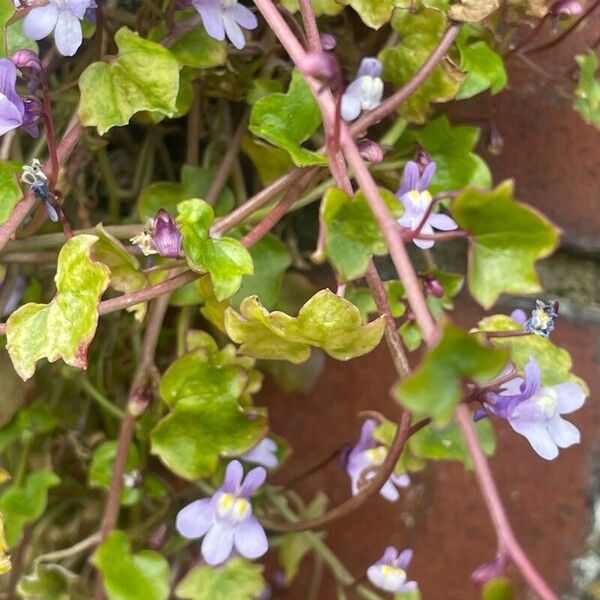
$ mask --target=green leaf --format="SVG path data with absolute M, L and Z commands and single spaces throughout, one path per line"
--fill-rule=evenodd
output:
M 299 166 L 305 166 L 319 164 L 323 165 L 327 164 L 327 158 L 321 154 L 303 148 L 299 145 L 308 140 L 315 132 L 321 123 L 321 116 L 319 108 L 308 85 L 299 71 L 295 68 L 287 94 L 279 93 L 270 94 L 258 100 L 252 108 L 249 130 L 254 134 L 287 151 L 295 164 Z
M 577 55 L 575 58 L 580 68 L 579 81 L 574 93 L 574 108 L 582 117 L 586 122 L 600 129 L 600 80 L 596 75 L 598 68 L 598 59 L 595 51 L 591 49 L 585 54 Z
M 88 474 L 89 482 L 90 487 L 98 487 L 109 490 L 117 451 L 117 442 L 111 440 L 103 443 L 94 449 Z M 137 503 L 142 495 L 140 489 L 123 486 L 121 494 L 121 504 L 124 506 L 131 506 Z M 137 469 L 140 463 L 137 448 L 132 443 L 129 447 L 125 467 L 125 475 Z
M 172 117 L 177 111 L 176 103 L 179 87 L 179 64 L 173 54 L 159 44 L 140 38 L 138 34 L 122 27 L 115 35 L 115 41 L 119 49 L 119 55 L 109 64 L 102 62 L 96 62 L 87 67 L 80 77 L 79 84 L 81 95 L 79 114 L 82 124 L 86 126 L 95 126 L 101 136 L 112 127 L 127 124 L 132 116 L 141 111 L 153 111 Z
M 540 367 L 542 384 L 549 386 L 571 381 L 578 383 L 586 390 L 587 386 L 582 379 L 571 373 L 572 361 L 569 352 L 565 349 L 555 344 L 551 339 L 532 334 L 527 336 L 503 337 L 493 337 L 489 340 L 492 345 L 508 349 L 510 353 L 510 359 L 521 372 L 532 356 Z M 480 331 L 512 331 L 522 329 L 522 324 L 518 324 L 506 315 L 499 314 L 486 317 L 477 324 Z
M 362 21 L 368 26 L 377 30 L 390 21 L 394 7 L 406 7 L 406 0 L 342 0 L 343 4 L 351 6 L 359 15 Z
M 423 128 L 408 132 L 405 140 L 410 143 L 418 142 L 432 157 L 436 161 L 437 169 L 429 190 L 433 194 L 443 191 L 460 189 L 468 185 L 481 188 L 490 188 L 492 181 L 491 174 L 486 164 L 473 150 L 479 139 L 480 131 L 477 127 L 465 125 L 453 126 L 445 115 L 427 122 Z
M 249 372 L 239 364 L 224 364 L 219 354 L 209 354 L 203 347 L 180 358 L 171 365 L 162 378 L 160 386 L 161 397 L 171 409 L 171 413 L 159 422 L 151 433 L 152 453 L 159 456 L 166 466 L 181 477 L 191 480 L 212 475 L 218 466 L 219 457 L 239 456 L 256 444 L 267 432 L 267 419 L 255 409 L 243 410 L 240 403 L 249 381 Z
M 94 259 L 106 265 L 110 270 L 110 284 L 113 289 L 125 293 L 131 293 L 140 290 L 148 285 L 148 279 L 140 270 L 140 264 L 137 258 L 127 250 L 125 246 L 116 238 L 104 229 L 103 224 L 98 224 L 95 229 L 98 239 L 92 249 L 92 255 Z M 137 321 L 142 321 L 145 315 L 147 304 L 142 303 L 126 309 L 131 312 L 135 312 Z
M 93 562 L 102 574 L 104 586 L 109 600 L 167 600 L 170 591 L 169 576 L 169 567 L 166 559 L 156 552 L 150 550 L 146 550 L 133 554 L 130 541 L 125 533 L 121 531 L 112 531 L 97 549 L 92 558 Z
M 25 525 L 39 518 L 46 511 L 48 490 L 60 484 L 60 478 L 50 470 L 39 470 L 29 474 L 23 485 L 13 484 L 4 490 L 0 496 L 0 511 L 5 519 L 5 526 L 6 540 L 12 549 L 20 543 Z
M 70 593 L 78 578 L 75 574 L 63 567 L 57 564 L 52 564 L 38 563 L 33 573 L 23 576 L 19 581 L 17 587 L 17 591 L 20 597 L 26 600 L 71 600 L 73 597 Z
M 21 164 L 15 161 L 0 161 L 0 225 L 5 222 L 12 213 L 14 207 L 22 197 L 22 192 L 17 180 L 17 175 L 21 169 Z
M 329 16 L 336 16 L 344 9 L 337 0 L 311 0 L 311 4 L 316 16 L 326 15 Z M 280 0 L 281 4 L 289 11 L 293 13 L 298 12 L 299 8 L 298 4 L 298 0 Z
M 388 253 L 387 246 L 380 228 L 362 191 L 357 192 L 352 199 L 343 190 L 336 188 L 328 188 L 321 204 L 320 214 L 326 229 L 325 251 L 339 274 L 342 281 L 352 280 L 363 276 L 367 268 L 370 259 L 373 255 L 382 256 Z M 379 191 L 395 218 L 403 213 L 402 205 L 392 193 L 384 189 Z
M 11 445 L 20 440 L 29 440 L 35 437 L 39 437 L 44 434 L 52 431 L 58 425 L 58 418 L 50 409 L 45 400 L 40 400 L 35 401 L 30 405 L 22 409 L 12 418 L 10 422 L 0 429 L 0 453 L 2 453 Z
M 257 171 L 261 181 L 265 186 L 292 170 L 294 165 L 292 159 L 287 151 L 269 144 L 257 138 L 250 136 L 243 136 L 241 143 L 241 150 L 249 157 Z
M 442 424 L 448 423 L 452 417 L 454 408 L 461 400 L 463 393 L 462 382 L 466 380 L 481 383 L 488 381 L 498 374 L 507 362 L 507 352 L 482 345 L 476 337 L 468 334 L 450 324 L 445 327 L 442 338 L 428 353 L 416 371 L 395 387 L 394 393 L 399 402 L 413 412 L 416 417 L 430 417 Z
M 307 394 L 313 390 L 325 367 L 325 354 L 317 349 L 311 353 L 308 360 L 300 364 L 295 364 L 285 361 L 279 361 L 273 360 L 264 363 L 261 368 L 272 376 L 281 390 L 287 393 L 300 392 Z
M 363 326 L 359 310 L 350 302 L 327 289 L 320 291 L 305 303 L 300 310 L 296 318 L 279 311 L 269 312 L 263 307 L 255 296 L 246 298 L 241 304 L 239 313 L 229 307 L 225 313 L 225 327 L 230 338 L 241 345 L 240 352 L 258 358 L 287 360 L 293 363 L 302 363 L 309 358 L 312 346 L 320 347 L 331 356 L 339 360 L 348 360 L 368 353 L 379 344 L 384 331 L 384 316 Z
M 172 214 L 176 213 L 178 202 L 194 198 L 201 198 L 206 195 L 208 191 L 216 173 L 216 168 L 207 168 L 188 165 L 184 165 L 181 171 L 181 183 L 167 182 L 156 182 L 145 188 L 140 195 L 137 210 L 140 217 L 144 221 L 155 216 L 159 209 L 163 208 Z M 234 195 L 227 186 L 220 194 L 215 205 L 215 211 L 217 215 L 227 214 L 233 207 L 235 202 Z
M 491 307 L 501 293 L 527 294 L 541 290 L 538 277 L 534 269 L 534 263 L 552 253 L 559 240 L 559 229 L 532 208 L 513 199 L 513 181 L 506 181 L 489 192 L 470 189 L 463 191 L 451 204 L 451 213 L 456 222 L 469 233 L 469 266 L 468 279 L 471 295 L 485 308 Z
M 234 600 L 252 600 L 258 597 L 263 591 L 265 584 L 262 574 L 264 567 L 259 564 L 254 564 L 243 558 L 237 557 L 230 560 L 223 566 L 213 567 L 206 565 L 195 567 L 191 569 L 177 587 L 175 591 L 176 596 L 182 600 Z
M 13 312 L 7 322 L 6 332 L 8 352 L 17 372 L 24 381 L 34 375 L 36 362 L 44 357 L 53 362 L 61 358 L 69 365 L 79 368 L 87 368 L 87 349 L 95 334 L 98 318 L 98 302 L 109 282 L 109 268 L 90 259 L 90 249 L 99 237 L 91 235 L 78 235 L 66 242 L 59 254 L 55 280 L 57 292 L 50 304 L 28 303 Z
M 209 229 L 214 220 L 214 212 L 211 206 L 202 200 L 196 199 L 191 199 L 178 203 L 178 209 L 179 215 L 177 220 L 183 235 L 183 246 L 188 263 L 193 270 L 203 273 L 208 272 L 214 287 L 215 296 L 219 302 L 229 297 L 237 291 L 240 287 L 243 275 L 254 273 L 252 259 L 248 251 L 238 240 L 228 237 L 213 239 L 209 238 Z
M 9 545 L 5 534 L 4 519 L 3 515 L 0 515 L 0 575 L 1 575 L 11 570 L 11 560 L 9 552 Z
M 451 6 L 448 14 L 451 19 L 464 22 L 478 22 L 489 16 L 500 7 L 500 0 L 460 0 L 460 2 Z
M 513 600 L 515 596 L 512 585 L 509 579 L 505 577 L 498 577 L 489 581 L 483 586 L 481 600 Z
M 248 275 L 243 278 L 240 288 L 231 298 L 231 306 L 238 307 L 244 298 L 251 295 L 257 295 L 265 307 L 269 309 L 273 308 L 278 300 L 284 274 L 291 263 L 291 258 L 285 245 L 270 233 L 248 249 L 254 266 L 253 275 Z
M 507 74 L 501 56 L 489 47 L 485 41 L 481 40 L 467 46 L 460 46 L 461 60 L 461 67 L 467 74 L 457 95 L 457 100 L 469 98 L 489 89 L 492 94 L 496 94 L 506 86 L 507 80 Z
M 407 349 L 407 350 L 411 352 L 419 348 L 422 342 L 422 332 L 418 324 L 413 320 L 407 320 L 400 326 L 398 330 Z
M 408 82 L 428 58 L 438 44 L 446 29 L 446 16 L 438 10 L 422 7 L 418 12 L 403 10 L 396 10 L 392 19 L 392 27 L 400 36 L 400 42 L 397 46 L 385 49 L 379 54 L 383 65 L 383 78 L 399 88 Z M 430 103 L 447 102 L 456 96 L 463 77 L 462 73 L 447 61 L 442 61 L 418 89 L 397 111 L 409 121 L 424 123 Z

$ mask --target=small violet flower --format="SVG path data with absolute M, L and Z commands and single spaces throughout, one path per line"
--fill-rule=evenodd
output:
M 238 0 L 192 0 L 192 4 L 199 13 L 205 29 L 209 36 L 220 41 L 224 40 L 226 36 L 239 51 L 245 47 L 245 40 L 242 28 L 249 29 L 255 29 L 258 24 L 256 16 L 246 7 L 238 3 Z
M 4 58 L 0 60 L 0 136 L 10 131 L 22 126 L 33 137 L 37 137 L 39 133 L 37 122 L 40 111 L 40 105 L 39 100 L 32 98 L 23 99 L 16 91 L 17 72 L 17 68 L 11 60 Z
M 346 465 L 346 471 L 351 480 L 351 490 L 353 495 L 358 495 L 363 478 L 367 481 L 375 475 L 375 470 L 384 462 L 388 451 L 386 447 L 378 444 L 371 434 L 377 426 L 377 422 L 373 419 L 367 419 L 362 426 L 359 441 L 349 452 Z M 396 502 L 400 497 L 397 487 L 405 488 L 410 485 L 410 477 L 405 473 L 398 476 L 394 472 L 380 490 L 380 495 L 390 502 Z
M 375 58 L 367 57 L 362 60 L 356 77 L 347 87 L 341 99 L 341 116 L 346 121 L 353 121 L 360 115 L 361 110 L 371 110 L 380 105 L 383 94 L 383 82 L 380 77 L 382 66 L 381 62 Z
M 395 547 L 389 545 L 380 560 L 368 568 L 367 572 L 367 576 L 370 582 L 376 587 L 387 592 L 398 593 L 410 592 L 418 587 L 417 581 L 407 581 L 407 575 L 406 571 L 413 557 L 413 551 L 410 549 L 406 549 L 399 553 Z
M 255 559 L 265 554 L 268 549 L 267 537 L 263 528 L 253 514 L 249 498 L 252 493 L 262 485 L 266 477 L 266 471 L 261 467 L 253 468 L 243 480 L 243 469 L 240 461 L 234 460 L 227 466 L 224 483 L 211 497 L 194 501 L 179 512 L 176 518 L 176 528 L 181 535 L 189 539 L 204 538 L 201 547 L 202 558 L 210 565 L 217 565 L 227 560 L 232 554 L 234 547 L 239 554 L 249 559 Z
M 396 194 L 403 205 L 405 210 L 398 222 L 401 226 L 415 231 L 423 219 L 432 201 L 432 197 L 427 189 L 436 170 L 436 163 L 432 161 L 426 165 L 421 175 L 417 162 L 409 161 L 405 166 L 401 185 Z M 457 230 L 458 226 L 454 220 L 444 213 L 430 213 L 420 231 L 426 234 L 434 233 L 433 228 L 445 231 Z M 427 240 L 415 238 L 413 243 L 422 249 L 431 248 L 434 244 L 434 240 Z
M 260 465 L 266 468 L 275 468 L 280 464 L 277 455 L 277 446 L 276 442 L 269 438 L 264 438 L 239 458 L 251 463 Z
M 532 311 L 531 316 L 525 323 L 525 329 L 531 333 L 547 338 L 554 329 L 554 319 L 558 317 L 558 302 L 554 301 L 546 303 L 538 299 L 536 302 L 536 308 Z
M 163 257 L 168 258 L 177 258 L 182 256 L 182 235 L 169 213 L 163 209 L 159 209 L 154 219 L 149 219 L 143 231 L 129 241 L 139 246 L 144 255 L 158 254 Z
M 586 395 L 581 386 L 573 382 L 567 382 L 552 386 L 541 386 L 540 369 L 535 359 L 531 357 L 524 370 L 524 378 L 518 377 L 505 383 L 502 393 L 489 393 L 483 406 L 485 410 L 499 417 L 506 419 L 517 433 L 526 437 L 533 449 L 544 459 L 551 460 L 557 457 L 559 448 L 565 448 L 580 442 L 580 433 L 576 426 L 562 418 L 562 414 L 567 414 L 578 410 L 584 403 Z M 479 410 L 475 415 L 475 419 L 485 416 Z
M 96 7 L 95 0 L 49 0 L 49 4 L 33 8 L 26 16 L 23 23 L 23 30 L 26 36 L 33 40 L 39 40 L 44 38 L 54 31 L 55 42 L 58 50 L 63 56 L 73 56 L 81 45 L 83 39 L 81 23 L 88 9 Z M 15 5 L 20 6 L 19 0 L 15 0 Z

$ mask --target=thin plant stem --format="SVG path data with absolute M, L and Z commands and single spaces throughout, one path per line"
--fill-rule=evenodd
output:
M 82 388 L 93 400 L 97 402 L 100 407 L 116 418 L 120 420 L 124 418 L 125 412 L 115 404 L 112 402 L 91 383 L 88 377 L 84 374 L 79 380 Z

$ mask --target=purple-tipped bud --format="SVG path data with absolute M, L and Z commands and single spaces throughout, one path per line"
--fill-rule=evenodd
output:
M 38 55 L 30 49 L 19 49 L 10 57 L 15 66 L 20 69 L 23 73 L 28 72 L 34 73 L 38 75 L 43 72 L 42 64 Z
M 337 41 L 335 37 L 330 33 L 320 32 L 319 36 L 321 44 L 323 50 L 328 51 L 332 50 L 336 47 Z
M 415 155 L 414 163 L 415 161 L 419 168 L 420 173 L 423 174 L 425 169 L 433 160 L 429 153 L 428 153 L 423 149 L 419 149 Z
M 502 135 L 499 130 L 494 123 L 490 123 L 487 129 L 487 144 L 488 150 L 492 155 L 497 156 L 501 154 L 503 150 L 504 146 L 504 139 Z
M 443 297 L 445 292 L 444 288 L 441 282 L 436 278 L 431 275 L 424 275 L 423 277 L 424 287 L 427 294 L 439 298 Z
M 361 157 L 370 162 L 374 163 L 378 163 L 382 162 L 384 155 L 384 151 L 380 144 L 372 140 L 364 138 L 358 142 L 358 146 Z
M 154 232 L 152 236 L 152 241 L 156 249 L 161 256 L 167 258 L 177 258 L 182 256 L 182 235 L 178 229 L 173 219 L 166 210 L 160 209 L 154 219 Z
M 298 65 L 303 74 L 314 77 L 327 84 L 333 89 L 337 88 L 342 84 L 342 79 L 340 67 L 338 59 L 334 54 L 327 52 L 308 52 L 303 58 Z
M 553 16 L 558 17 L 565 17 L 578 16 L 583 12 L 583 8 L 581 4 L 578 0 L 558 0 L 552 4 L 548 12 Z
M 507 566 L 507 558 L 505 554 L 501 553 L 496 556 L 496 558 L 477 567 L 471 576 L 471 580 L 477 585 L 482 586 L 489 581 L 504 574 Z
M 516 309 L 512 311 L 510 316 L 513 320 L 514 321 L 519 324 L 523 324 L 527 321 L 528 317 L 524 310 L 520 309 Z
M 165 523 L 161 523 L 150 535 L 150 548 L 154 550 L 160 550 L 164 543 L 168 532 L 168 528 Z

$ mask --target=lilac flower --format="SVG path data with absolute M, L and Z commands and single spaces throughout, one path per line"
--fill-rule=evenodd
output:
M 201 547 L 201 555 L 209 565 L 217 565 L 228 559 L 235 548 L 238 553 L 249 559 L 255 559 L 266 553 L 268 549 L 267 537 L 263 528 L 253 514 L 249 498 L 252 493 L 262 485 L 266 477 L 265 469 L 258 467 L 250 471 L 243 480 L 243 469 L 240 461 L 234 460 L 227 467 L 224 483 L 211 497 L 195 501 L 183 508 L 176 517 L 176 528 L 182 536 L 191 539 L 204 537 Z
M 548 337 L 554 329 L 554 319 L 558 317 L 558 302 L 554 301 L 546 303 L 538 299 L 536 302 L 536 308 L 532 311 L 530 319 L 525 323 L 525 329 L 530 332 L 543 337 Z
M 384 463 L 388 451 L 386 447 L 378 444 L 371 434 L 377 426 L 377 421 L 368 418 L 362 425 L 359 441 L 351 450 L 348 455 L 346 467 L 346 471 L 350 477 L 352 494 L 356 495 L 360 490 L 360 484 L 363 480 L 367 481 L 375 475 L 375 470 Z M 380 493 L 387 501 L 396 502 L 400 497 L 397 487 L 405 488 L 410 485 L 410 477 L 405 473 L 398 475 L 393 473 L 381 489 Z
M 398 222 L 401 226 L 415 231 L 423 219 L 432 201 L 432 196 L 427 190 L 436 169 L 436 164 L 433 160 L 426 166 L 421 174 L 417 163 L 413 161 L 408 161 L 404 169 L 402 183 L 396 194 L 403 205 L 405 210 Z M 455 230 L 459 227 L 452 218 L 445 214 L 431 212 L 420 231 L 426 234 L 434 233 L 433 228 L 445 231 Z M 422 249 L 431 248 L 434 244 L 434 240 L 426 240 L 415 238 L 413 243 Z
M 39 133 L 37 122 L 40 111 L 40 105 L 37 99 L 30 98 L 26 99 L 21 98 L 16 91 L 17 69 L 15 65 L 11 60 L 4 58 L 0 60 L 0 136 L 8 132 L 21 126 L 32 136 L 37 137 Z
M 382 64 L 376 58 L 368 57 L 362 60 L 355 80 L 350 83 L 342 97 L 341 102 L 341 116 L 346 121 L 352 121 L 356 119 L 362 110 L 371 110 L 377 107 L 381 102 L 383 91 L 383 82 L 380 77 L 382 69 Z
M 396 547 L 388 546 L 380 560 L 368 568 L 367 572 L 367 576 L 371 583 L 378 588 L 387 592 L 398 593 L 409 592 L 416 589 L 419 585 L 414 581 L 407 581 L 407 575 L 406 571 L 413 557 L 413 551 L 410 549 L 405 549 L 399 555 Z
M 246 7 L 238 3 L 238 0 L 192 0 L 192 4 L 200 14 L 204 27 L 209 36 L 220 41 L 224 40 L 226 36 L 239 51 L 245 47 L 245 40 L 242 28 L 249 29 L 255 29 L 258 24 L 256 16 Z
M 54 31 L 55 43 L 60 53 L 65 56 L 73 56 L 81 45 L 83 37 L 80 20 L 84 19 L 87 9 L 96 7 L 95 0 L 50 0 L 47 5 L 33 8 L 26 16 L 23 23 L 23 30 L 26 36 L 33 40 L 39 40 L 44 38 Z M 19 0 L 15 0 L 15 4 L 19 6 Z
M 163 257 L 168 258 L 177 258 L 182 256 L 182 235 L 169 213 L 165 210 L 161 208 L 153 219 L 148 220 L 144 229 L 140 234 L 131 238 L 131 242 L 139 246 L 144 255 L 158 254 Z
M 502 392 L 488 394 L 484 406 L 487 411 L 499 417 L 506 419 L 517 433 L 526 437 L 535 452 L 549 461 L 557 457 L 559 448 L 566 448 L 581 441 L 579 430 L 571 423 L 560 416 L 578 410 L 584 403 L 586 394 L 578 383 L 569 382 L 547 387 L 540 384 L 540 369 L 535 359 L 531 357 L 524 370 L 524 378 L 518 377 L 506 383 Z
M 277 446 L 276 442 L 269 438 L 264 438 L 240 457 L 242 459 L 248 462 L 260 465 L 266 468 L 274 468 L 278 466 L 279 462 L 277 455 Z

